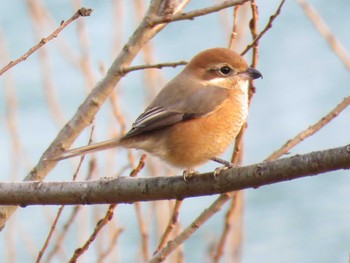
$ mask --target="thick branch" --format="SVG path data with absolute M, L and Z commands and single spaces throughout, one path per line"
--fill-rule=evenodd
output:
M 140 178 L 121 177 L 117 178 L 104 178 L 99 180 L 75 182 L 28 182 L 0 183 L 0 203 L 4 205 L 22 205 L 20 206 L 43 204 L 91 204 L 114 203 L 130 203 L 140 201 L 146 201 L 168 199 L 180 199 L 191 197 L 216 194 L 250 188 L 256 188 L 261 186 L 337 170 L 350 168 L 350 145 L 342 147 L 310 153 L 244 167 L 228 169 L 221 174 L 216 176 L 211 173 L 190 176 L 188 181 L 183 181 L 183 176 Z

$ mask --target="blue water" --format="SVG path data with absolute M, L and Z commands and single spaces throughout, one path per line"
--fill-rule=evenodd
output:
M 252 103 L 249 119 L 249 126 L 245 140 L 245 165 L 261 161 L 295 135 L 320 119 L 345 97 L 350 95 L 350 74 L 318 33 L 295 1 L 287 1 L 281 15 L 275 21 L 272 28 L 260 42 L 260 53 L 258 69 L 263 73 L 264 79 L 256 81 L 257 92 Z M 301 179 L 245 191 L 244 240 L 243 262 L 284 262 L 348 262 L 350 249 L 349 171 L 339 171 L 314 177 Z M 34 55 L 5 74 L 14 77 L 18 96 L 20 138 L 31 166 L 20 165 L 18 179 L 23 178 L 62 127 L 51 119 L 43 93 L 38 57 Z M 221 22 L 217 15 L 211 15 L 190 21 L 172 23 L 151 41 L 155 46 L 156 62 L 187 60 L 200 51 L 211 47 L 227 45 L 227 36 L 223 31 Z M 108 65 L 114 60 L 111 54 L 121 47 L 112 47 L 110 36 L 112 31 L 125 32 L 121 39 L 124 43 L 136 27 L 131 9 L 124 13 L 123 24 L 112 25 L 111 1 L 85 1 L 83 5 L 95 9 L 91 17 L 85 19 L 89 35 L 92 65 L 96 80 L 101 78 L 98 68 L 100 61 Z M 48 214 L 53 215 L 55 208 L 29 207 L 17 211 L 12 228 L 5 229 L 0 236 L 0 257 L 5 259 L 8 230 L 15 231 L 17 263 L 31 258 L 28 247 L 19 236 L 29 234 L 33 240 L 35 247 L 40 248 L 48 230 Z M 26 5 L 21 1 L 1 1 L 0 16 L 0 26 L 8 47 L 11 59 L 17 58 L 37 42 L 32 35 L 32 29 Z M 53 43 L 48 45 L 54 76 L 54 84 L 57 88 L 61 105 L 67 120 L 72 116 L 86 95 L 86 90 L 79 71 L 66 62 Z M 349 125 L 350 113 L 349 108 L 321 131 L 292 150 L 290 154 L 298 154 L 345 145 L 350 141 Z M 350 53 L 349 15 L 350 7 L 347 1 L 336 1 L 331 4 L 326 0 L 314 1 L 312 3 L 344 46 Z M 121 110 L 128 118 L 128 125 L 143 110 L 145 101 L 142 73 L 132 73 L 125 77 L 118 88 L 121 96 Z M 136 226 L 133 206 L 122 205 L 117 210 L 116 221 L 127 230 L 121 235 L 119 251 L 122 262 L 138 261 L 138 232 Z M 206 258 L 209 243 L 221 233 L 224 210 L 214 217 L 185 244 L 185 251 L 188 262 L 200 262 Z M 10 180 L 12 167 L 10 135 L 5 122 L 5 102 L 3 92 L 0 98 L 0 165 L 2 173 L 1 180 Z M 182 226 L 186 226 L 205 208 L 210 204 L 214 196 L 186 200 L 181 215 Z M 118 132 L 118 125 L 112 130 L 107 130 L 112 119 L 106 105 L 96 117 L 96 140 L 106 139 Z M 72 8 L 69 1 L 49 1 L 48 7 L 57 22 L 72 16 Z M 275 0 L 258 1 L 260 17 L 259 28 L 262 29 L 279 2 Z M 61 164 L 48 176 L 47 180 L 71 180 L 70 163 Z M 79 54 L 75 25 L 71 25 L 63 33 L 65 40 L 72 45 L 73 51 Z M 85 238 L 81 236 L 70 235 L 66 250 L 68 257 L 74 248 Z M 185 10 L 211 5 L 213 1 L 193 1 Z M 162 70 L 164 77 L 167 81 L 179 72 L 180 68 Z M 88 130 L 74 145 L 86 144 Z M 99 167 L 101 176 L 111 175 L 107 168 Z M 201 172 L 211 170 L 216 165 L 210 164 L 201 168 Z M 118 157 L 125 158 L 125 151 L 117 150 Z M 0 80 L 0 91 L 4 89 L 3 76 Z M 112 167 L 117 171 L 120 163 L 113 163 Z M 91 218 L 87 223 L 87 227 L 95 223 Z M 134 61 L 135 66 L 141 62 L 139 57 Z M 231 148 L 224 157 L 229 158 Z M 93 256 L 94 250 L 90 249 L 89 255 Z M 128 6 L 129 1 L 124 1 L 124 6 Z M 27 158 L 20 156 L 20 162 Z M 7 62 L 0 60 L 1 66 Z M 46 30 L 44 36 L 52 30 Z

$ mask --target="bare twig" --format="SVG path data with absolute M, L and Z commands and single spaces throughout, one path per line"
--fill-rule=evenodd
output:
M 107 249 L 100 254 L 97 261 L 99 263 L 105 262 L 105 258 L 109 255 L 116 246 L 116 244 L 120 235 L 124 230 L 125 229 L 119 228 L 116 230 L 115 230 L 110 241 L 109 241 Z
M 96 238 L 98 234 L 109 221 L 113 218 L 113 214 L 115 209 L 117 205 L 115 204 L 111 204 L 113 205 L 110 205 L 105 215 L 97 224 L 93 232 L 89 238 L 81 248 L 76 249 L 73 255 L 69 261 L 71 263 L 76 262 L 79 257 L 85 252 L 86 252 L 91 244 Z
M 166 16 L 153 19 L 150 21 L 150 25 L 152 25 L 166 23 L 183 20 L 191 20 L 195 18 L 196 17 L 203 16 L 212 13 L 217 12 L 223 9 L 234 6 L 243 4 L 250 0 L 227 0 L 219 4 L 209 7 L 201 9 L 199 9 L 185 13 L 181 13 L 171 16 Z
M 57 41 L 53 41 L 51 45 L 55 45 L 62 56 L 68 62 L 75 68 L 79 68 L 79 61 L 78 54 L 75 48 L 70 45 L 65 39 L 65 35 L 61 33 L 58 39 L 57 37 Z M 57 24 L 57 20 L 54 18 L 49 9 L 45 6 L 45 2 L 37 1 L 36 2 L 37 6 L 41 15 L 44 19 L 45 21 L 43 27 L 45 27 L 44 30 L 51 31 L 53 27 L 54 28 L 55 28 Z
M 279 16 L 283 6 L 285 2 L 285 0 L 282 0 L 279 5 L 276 11 L 270 18 L 266 26 L 265 27 L 257 36 L 252 42 L 252 43 L 247 46 L 241 53 L 242 56 L 246 54 L 262 37 L 271 27 L 272 29 L 272 25 L 275 19 Z
M 238 12 L 240 8 L 240 6 L 238 5 L 234 7 L 233 16 L 233 24 L 229 41 L 229 43 L 228 47 L 231 49 L 233 49 L 233 45 L 234 41 L 237 37 L 237 26 Z
M 58 101 L 58 98 L 53 79 L 53 72 L 52 65 L 50 61 L 47 47 L 43 47 L 38 50 L 39 60 L 39 64 L 41 72 L 43 83 L 43 87 L 45 98 L 47 101 L 47 106 L 51 113 L 54 119 L 59 126 L 64 125 L 65 121 L 64 115 Z M 40 38 L 40 34 L 42 27 L 47 23 L 42 16 L 41 10 L 39 6 L 41 2 L 34 0 L 27 0 L 27 5 L 28 5 L 33 26 L 35 36 L 38 40 Z
M 259 41 L 257 40 L 258 32 L 258 20 L 259 18 L 258 7 L 255 0 L 251 0 L 250 3 L 251 3 L 252 17 L 251 21 L 250 22 L 250 28 L 252 37 L 254 40 L 253 48 L 252 67 L 257 67 L 258 61 L 259 49 L 258 51 Z
M 123 68 L 120 70 L 120 74 L 124 75 L 130 72 L 135 71 L 147 69 L 160 69 L 166 67 L 173 67 L 173 68 L 178 66 L 185 65 L 189 62 L 182 60 L 177 62 L 160 63 L 156 64 L 142 65 L 134 66 Z
M 335 118 L 344 110 L 350 105 L 350 96 L 345 98 L 344 98 L 342 102 L 340 103 L 332 110 L 326 115 L 323 117 L 316 123 L 310 126 L 306 129 L 302 131 L 293 138 L 289 140 L 279 149 L 272 154 L 267 158 L 266 157 L 266 161 L 274 160 L 280 157 L 284 154 L 288 152 L 289 150 L 308 137 L 309 137 L 316 133 Z
M 168 242 L 166 246 L 157 253 L 149 262 L 150 263 L 162 262 L 173 250 L 185 241 L 196 231 L 209 219 L 215 214 L 220 211 L 222 206 L 231 198 L 232 193 L 227 193 L 221 195 L 215 202 L 198 217 L 197 217 L 195 221 L 182 232 L 173 240 Z
M 64 207 L 64 205 L 63 205 L 59 208 L 54 221 L 52 225 L 48 235 L 41 250 L 39 252 L 36 261 L 36 263 L 39 263 L 41 260 L 44 253 L 48 246 L 54 231 L 56 229 L 57 223 L 63 211 Z
M 31 48 L 23 55 L 19 58 L 13 61 L 10 61 L 6 66 L 1 69 L 0 70 L 0 76 L 5 72 L 14 66 L 21 62 L 25 60 L 37 50 L 48 42 L 57 37 L 60 32 L 72 22 L 78 18 L 82 16 L 90 16 L 92 9 L 82 8 L 81 8 L 70 18 L 66 21 L 62 21 L 59 27 L 52 33 L 47 37 L 42 39 L 41 40 L 38 44 Z
M 80 67 L 82 71 L 84 77 L 86 90 L 89 91 L 92 89 L 94 84 L 96 83 L 91 65 L 91 54 L 89 51 L 89 41 L 86 24 L 84 20 L 77 20 L 76 27 L 80 47 L 79 50 L 81 51 L 80 58 Z M 81 4 L 80 1 L 73 1 L 74 8 L 78 8 Z
M 350 59 L 349 55 L 346 50 L 341 43 L 334 35 L 322 18 L 312 6 L 312 5 L 305 0 L 297 0 L 304 12 L 313 24 L 317 30 L 326 40 L 331 48 L 338 57 L 342 62 L 347 69 L 350 70 Z
M 138 224 L 141 237 L 141 247 L 143 257 L 143 261 L 147 261 L 148 260 L 150 256 L 149 241 L 149 236 L 147 226 L 146 226 L 144 218 L 142 214 L 141 203 L 137 202 L 134 205 Z M 138 166 L 132 170 L 131 174 L 130 172 L 130 177 L 136 177 L 140 171 L 144 168 L 146 156 L 148 156 L 146 154 L 142 154 L 141 158 L 140 158 Z M 132 168 L 133 166 L 131 162 Z
M 56 229 L 57 223 L 64 209 L 64 205 L 62 205 L 59 209 L 57 213 L 55 218 L 48 235 L 44 244 L 41 250 L 39 251 L 38 256 L 36 260 L 36 263 L 39 263 L 41 260 L 44 253 L 48 246 L 54 231 Z M 84 160 L 84 156 L 83 155 L 80 159 L 79 163 L 73 176 L 73 181 L 75 181 L 80 170 L 82 164 Z M 94 130 L 94 126 L 93 125 L 91 130 L 88 144 L 91 144 Z
M 12 176 L 11 180 L 17 180 L 18 178 L 20 167 L 21 166 L 19 160 L 21 158 L 22 148 L 19 131 L 18 124 L 18 102 L 16 89 L 15 84 L 15 80 L 12 74 L 9 74 L 3 77 L 5 104 L 6 118 L 6 122 L 10 139 L 12 145 L 10 151 L 11 159 L 10 163 L 12 164 L 10 175 Z M 0 27 L 0 60 L 8 60 L 9 55 L 5 38 Z
M 167 226 L 155 251 L 154 254 L 158 253 L 165 245 L 169 238 L 172 231 L 175 227 L 177 223 L 179 214 L 179 211 L 182 204 L 183 200 L 176 200 L 175 205 L 173 209 L 173 211 Z
M 142 261 L 144 262 L 148 260 L 149 260 L 150 255 L 149 240 L 149 232 L 147 228 L 147 224 L 145 224 L 145 219 L 142 214 L 141 207 L 141 203 L 139 202 L 134 203 L 136 214 L 139 230 L 141 237 L 141 248 L 143 260 Z
M 224 229 L 219 240 L 214 257 L 213 262 L 219 262 L 220 258 L 223 256 L 224 250 L 224 249 L 228 235 L 232 227 L 232 221 L 234 213 L 234 211 L 236 211 L 236 194 L 243 191 L 238 191 L 240 192 L 235 192 L 235 194 L 232 199 L 231 202 L 231 204 L 225 216 L 225 220 Z M 242 231 L 237 229 L 238 233 Z
M 147 156 L 146 154 L 142 154 L 138 164 L 136 168 L 135 168 L 131 171 L 130 176 L 133 177 L 137 176 L 138 173 L 142 170 L 145 165 L 145 161 Z
M 56 239 L 55 244 L 52 249 L 48 254 L 46 258 L 45 262 L 51 262 L 52 258 L 58 251 L 61 247 L 64 239 L 69 229 L 72 225 L 82 206 L 77 205 L 77 206 L 74 207 L 71 213 L 66 222 L 59 233 L 59 235 Z

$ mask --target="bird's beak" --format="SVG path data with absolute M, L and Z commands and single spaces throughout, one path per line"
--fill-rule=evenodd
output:
M 248 79 L 256 79 L 261 77 L 262 79 L 262 74 L 257 70 L 253 68 L 249 67 L 247 70 L 239 73 L 243 78 Z

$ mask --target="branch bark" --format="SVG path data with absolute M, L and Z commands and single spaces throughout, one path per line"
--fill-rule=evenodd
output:
M 261 186 L 337 170 L 350 168 L 350 145 L 347 146 L 309 153 L 302 155 L 296 155 L 292 157 L 236 168 L 229 169 L 216 176 L 212 173 L 208 173 L 191 176 L 188 181 L 184 181 L 182 176 L 165 177 L 139 178 L 120 177 L 116 178 L 105 178 L 91 181 L 61 182 L 28 182 L 0 183 L 0 205 L 18 205 L 22 206 L 33 205 L 56 205 L 60 204 L 69 205 L 76 204 L 129 203 L 144 201 L 171 199 L 181 199 L 191 197 L 217 194 L 249 188 L 256 188 Z

